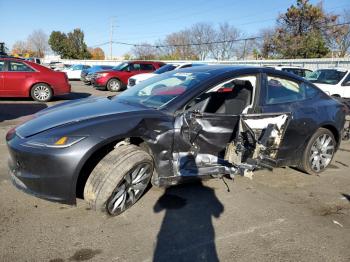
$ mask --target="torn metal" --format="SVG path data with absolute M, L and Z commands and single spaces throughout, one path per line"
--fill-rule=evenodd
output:
M 221 116 L 221 119 L 213 119 L 211 115 L 201 114 L 197 112 L 182 120 L 181 133 L 187 145 L 187 152 L 179 150 L 176 157 L 174 154 L 174 159 L 179 159 L 175 165 L 180 176 L 189 176 L 194 174 L 201 175 L 222 176 L 227 174 L 233 177 L 238 174 L 252 178 L 254 169 L 265 168 L 272 169 L 275 160 L 290 118 L 290 113 L 258 114 L 248 114 L 233 116 Z M 222 146 L 222 155 L 215 153 L 221 151 L 220 146 Z M 206 146 L 211 145 L 215 150 Z

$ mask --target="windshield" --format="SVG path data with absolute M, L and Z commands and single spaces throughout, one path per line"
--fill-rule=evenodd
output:
M 174 99 L 181 95 L 198 84 L 208 79 L 212 74 L 205 72 L 169 72 L 164 74 L 159 75 L 142 82 L 127 90 L 122 93 L 114 98 L 119 101 L 142 105 L 146 107 L 149 107 L 158 109 L 164 106 Z
M 342 71 L 334 69 L 323 69 L 321 70 L 317 70 L 312 73 L 308 76 L 307 75 L 306 79 L 314 83 L 318 83 L 329 84 L 334 85 L 340 82 L 343 77 L 345 76 L 346 72 L 347 71 Z
M 81 70 L 82 69 L 82 65 L 75 65 L 69 68 L 72 70 Z
M 128 63 L 124 63 L 126 62 L 122 63 L 112 68 L 112 70 L 122 71 L 124 69 L 128 66 Z
M 174 70 L 177 67 L 171 64 L 167 64 L 169 65 L 165 65 L 163 66 L 159 69 L 155 71 L 154 70 L 154 74 L 160 74 L 170 71 Z

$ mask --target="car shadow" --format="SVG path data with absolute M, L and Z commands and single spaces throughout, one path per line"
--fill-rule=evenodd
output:
M 165 215 L 159 232 L 157 237 L 157 241 L 154 253 L 153 261 L 219 261 L 217 254 L 215 242 L 215 231 L 212 222 L 213 217 L 218 218 L 224 212 L 224 207 L 217 198 L 213 189 L 202 184 L 202 182 L 198 182 L 191 184 L 187 184 L 171 187 L 166 189 L 163 195 L 159 198 L 154 207 L 154 213 L 165 211 Z
M 12 120 L 21 117 L 33 114 L 43 109 L 47 108 L 47 105 L 42 103 L 0 103 L 0 122 L 8 120 Z
M 72 92 L 70 93 L 65 95 L 57 96 L 53 97 L 52 101 L 71 100 L 75 100 L 90 97 L 88 96 L 92 96 L 91 95 L 90 93 L 80 92 Z

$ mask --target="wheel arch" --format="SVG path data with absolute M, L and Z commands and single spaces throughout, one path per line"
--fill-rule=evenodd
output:
M 337 147 L 336 146 L 337 150 L 340 144 L 341 140 L 341 138 L 340 140 L 341 136 L 340 133 L 339 133 L 337 128 L 333 125 L 329 124 L 324 124 L 326 125 L 322 125 L 321 128 L 324 128 L 329 130 L 333 135 L 336 141 Z
M 44 84 L 48 85 L 51 90 L 52 90 L 52 94 L 55 95 L 55 93 L 53 88 L 48 82 L 42 81 L 38 81 L 40 82 L 35 82 L 31 84 L 28 91 L 27 92 L 27 93 L 30 98 L 31 94 L 31 91 L 34 86 L 38 84 Z
M 153 157 L 152 151 L 143 138 L 139 137 L 127 137 L 123 138 L 118 138 L 111 141 L 104 142 L 99 144 L 92 148 L 85 158 L 83 159 L 82 163 L 78 169 L 76 178 L 75 178 L 73 187 L 75 198 L 83 198 L 83 194 L 85 185 L 88 178 L 92 171 L 100 161 L 104 157 L 110 152 L 115 149 L 118 143 L 124 141 L 131 144 L 138 146 L 142 145 L 141 147 L 145 149 Z

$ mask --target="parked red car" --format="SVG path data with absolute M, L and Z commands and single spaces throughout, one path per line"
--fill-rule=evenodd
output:
M 24 60 L 11 58 L 0 58 L 0 97 L 31 97 L 35 100 L 41 102 L 47 102 L 55 95 L 61 95 L 70 93 L 71 87 L 68 81 L 66 74 L 62 72 L 56 72 L 48 68 L 32 62 Z
M 142 61 L 128 61 L 130 62 L 125 62 L 115 67 L 111 70 L 101 71 L 94 74 L 91 81 L 92 85 L 98 89 L 103 89 L 103 90 L 107 89 L 110 91 L 115 92 L 119 91 L 123 89 L 127 86 L 128 80 L 131 77 L 138 74 L 147 73 L 151 73 L 166 64 L 162 62 Z

